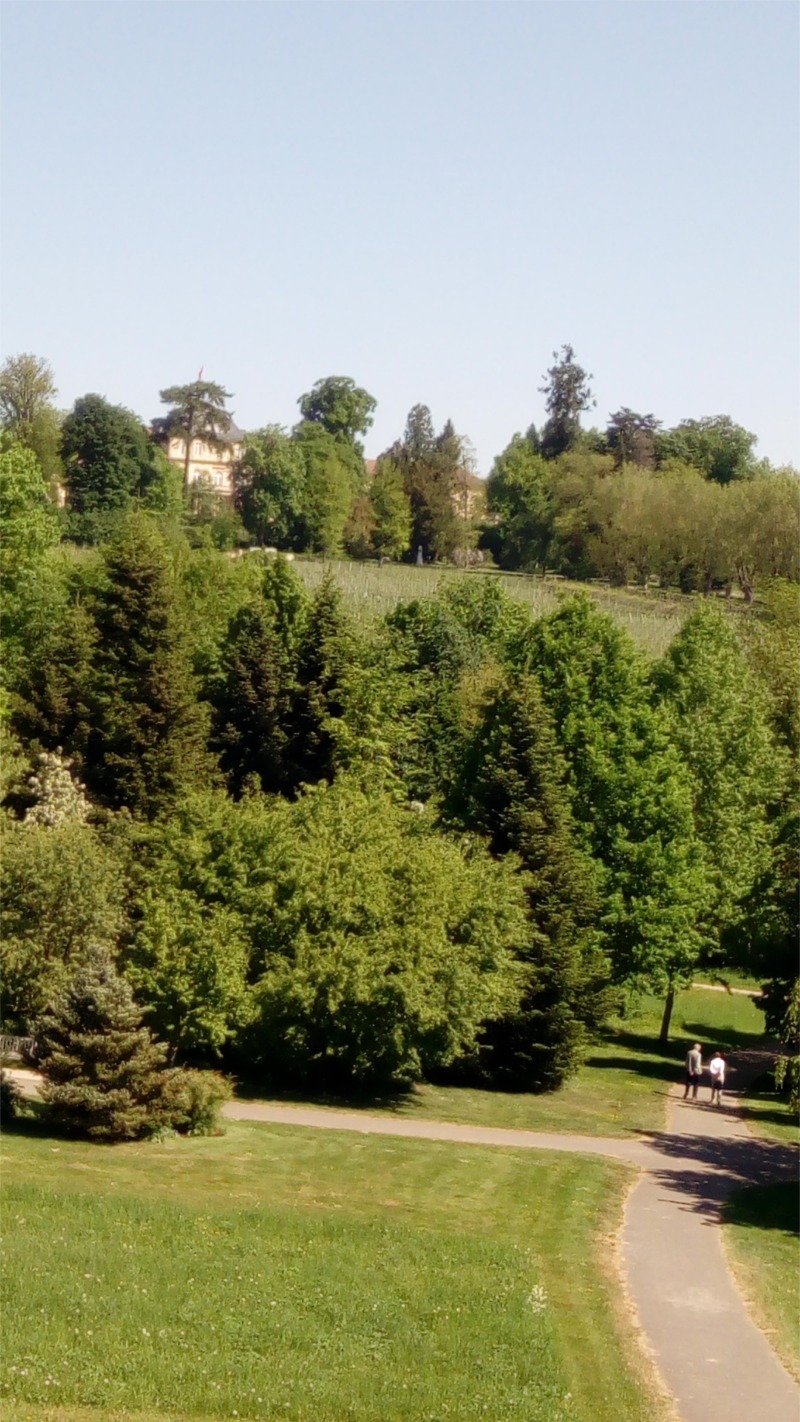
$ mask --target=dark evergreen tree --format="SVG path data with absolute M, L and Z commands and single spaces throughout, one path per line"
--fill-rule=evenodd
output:
M 447 558 L 463 541 L 463 520 L 459 518 L 456 505 L 457 477 L 464 462 L 463 443 L 449 420 L 440 435 L 435 436 L 429 408 L 418 404 L 409 413 L 403 438 L 395 443 L 386 453 L 399 471 L 411 511 L 410 555 L 415 560 L 421 553 L 426 562 Z
M 223 653 L 220 672 L 209 689 L 213 722 L 211 748 L 220 756 L 220 764 L 233 794 L 238 797 L 246 785 L 255 782 L 266 792 L 285 792 L 295 780 L 288 762 L 289 730 L 292 678 L 285 647 L 269 609 L 262 603 L 242 608 L 232 619 Z
M 539 388 L 546 396 L 546 406 L 548 418 L 541 432 L 541 452 L 546 459 L 554 458 L 575 445 L 580 435 L 580 414 L 595 404 L 589 383 L 593 378 L 575 361 L 573 346 L 566 344 L 561 349 L 561 353 L 553 352 L 555 365 L 547 370 L 544 386 Z
M 435 448 L 436 438 L 430 410 L 426 405 L 416 404 L 409 412 L 403 437 L 402 445 L 412 460 L 431 455 Z
M 290 759 L 296 769 L 297 782 L 312 784 L 324 779 L 331 782 L 335 775 L 337 735 L 346 712 L 348 675 L 354 656 L 352 630 L 343 610 L 341 595 L 329 576 L 316 592 L 310 606 L 298 649 L 296 680 L 291 717 L 293 732 L 290 744 Z
M 38 1064 L 44 1076 L 42 1095 L 56 1123 L 70 1132 L 96 1140 L 115 1141 L 138 1139 L 165 1125 L 169 1121 L 167 1051 L 142 1024 L 142 1014 L 133 997 L 133 992 L 108 955 L 98 951 L 76 974 L 68 986 L 44 1014 L 37 1029 Z
M 12 725 L 26 744 L 51 751 L 61 747 L 75 762 L 77 773 L 82 774 L 96 709 L 93 666 L 97 640 L 97 631 L 93 618 L 83 603 L 73 603 L 65 610 L 63 618 L 41 642 L 23 670 L 18 687 L 12 698 Z
M 192 441 L 198 439 L 212 448 L 222 450 L 229 444 L 228 434 L 232 423 L 232 417 L 225 407 L 225 402 L 233 396 L 218 383 L 205 381 L 199 376 L 196 381 L 183 385 L 169 387 L 160 391 L 160 401 L 172 407 L 164 417 L 153 421 L 153 430 L 158 438 L 176 437 L 184 442 L 184 494 L 188 494 Z
M 96 604 L 96 621 L 99 637 L 96 686 L 99 711 L 96 731 L 88 747 L 84 769 L 87 785 L 113 808 L 125 807 L 150 819 L 182 791 L 201 780 L 209 768 L 205 747 L 205 721 L 197 700 L 185 633 L 176 601 L 177 591 L 163 543 L 144 515 L 130 518 L 123 534 L 109 550 L 106 559 L 106 584 Z
M 565 784 L 566 768 L 559 751 L 552 723 L 534 678 L 525 677 L 494 692 L 488 700 L 450 801 L 462 822 L 488 837 L 494 854 L 517 853 L 524 869 L 531 917 L 531 935 L 521 955 L 529 970 L 528 984 L 519 1009 L 486 1026 L 481 1057 L 486 1071 L 496 1084 L 519 1089 L 556 1088 L 577 1067 L 586 1023 L 593 1025 L 603 1016 L 607 967 L 590 928 L 599 908 L 596 867 L 577 847 Z
M 628 463 L 632 463 L 644 468 L 654 469 L 656 465 L 655 436 L 661 423 L 651 414 L 641 415 L 624 406 L 609 417 L 606 435 L 609 449 L 614 453 L 617 466 Z

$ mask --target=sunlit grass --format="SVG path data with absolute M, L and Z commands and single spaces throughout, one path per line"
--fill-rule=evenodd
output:
M 5 1268 L 2 1373 L 5 1419 L 42 1418 L 51 1407 L 87 1408 L 108 1422 L 121 1409 L 143 1416 L 289 1418 L 302 1422 L 370 1422 L 374 1419 L 525 1418 L 527 1422 L 613 1422 L 657 1417 L 659 1407 L 642 1380 L 642 1362 L 618 1305 L 619 1285 L 600 1255 L 599 1232 L 617 1228 L 628 1175 L 620 1166 L 597 1160 L 236 1124 L 225 1138 L 106 1148 L 15 1134 L 4 1139 Z
M 727 1254 L 751 1312 L 796 1378 L 800 1381 L 800 1202 L 796 1184 L 789 1183 L 737 1192 L 726 1202 L 724 1237 Z

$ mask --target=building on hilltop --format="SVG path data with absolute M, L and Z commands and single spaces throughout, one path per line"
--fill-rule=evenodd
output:
M 204 483 L 220 497 L 231 499 L 234 492 L 232 472 L 234 464 L 242 456 L 244 433 L 232 422 L 227 430 L 219 435 L 220 443 L 212 445 L 197 437 L 191 441 L 188 475 L 189 486 Z M 159 440 L 169 460 L 183 470 L 185 466 L 186 452 L 186 442 L 181 436 L 166 434 Z

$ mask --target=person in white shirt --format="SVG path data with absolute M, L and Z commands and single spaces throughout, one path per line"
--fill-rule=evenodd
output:
M 725 1081 L 726 1064 L 721 1052 L 717 1051 L 709 1063 L 709 1070 L 711 1081 L 711 1102 L 721 1106 L 721 1094 Z

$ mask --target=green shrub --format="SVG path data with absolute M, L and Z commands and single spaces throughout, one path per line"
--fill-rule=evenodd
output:
M 221 1134 L 222 1128 L 219 1122 L 220 1106 L 233 1095 L 227 1077 L 216 1071 L 179 1068 L 170 1073 L 165 1095 L 166 1105 L 173 1128 L 183 1133 L 199 1136 Z
M 15 1081 L 4 1071 L 0 1069 L 0 1129 L 17 1116 L 19 1111 L 20 1093 Z

